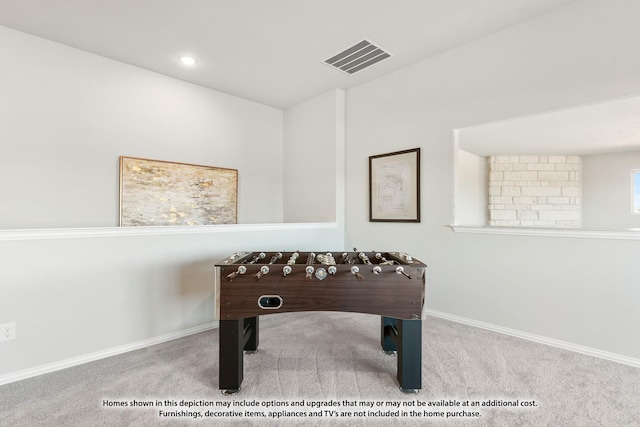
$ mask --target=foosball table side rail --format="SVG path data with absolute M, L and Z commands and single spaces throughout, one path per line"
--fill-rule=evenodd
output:
M 370 262 L 367 253 L 343 253 L 340 257 L 346 260 L 343 264 L 322 264 L 316 260 L 327 261 L 314 253 L 296 252 L 298 259 L 307 259 L 307 262 L 292 263 L 283 261 L 292 258 L 281 253 L 263 253 L 248 253 L 231 263 L 219 262 L 219 288 L 218 311 L 220 320 L 226 320 L 289 312 L 314 311 L 334 311 L 375 314 L 402 319 L 421 319 L 424 300 L 425 280 L 425 265 L 418 260 L 403 261 L 392 253 L 369 253 L 378 262 Z M 270 259 L 269 264 L 263 263 Z

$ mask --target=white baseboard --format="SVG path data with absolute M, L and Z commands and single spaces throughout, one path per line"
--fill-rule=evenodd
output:
M 0 376 L 0 385 L 11 383 L 40 375 L 75 366 L 158 344 L 213 329 L 218 327 L 219 321 L 210 323 L 165 335 L 85 355 Z M 636 367 L 640 367 L 640 359 L 633 358 L 588 347 L 520 331 L 433 310 L 426 309 L 425 314 L 431 316 L 519 338 L 555 347 Z
M 213 329 L 218 327 L 219 322 L 215 321 L 210 323 L 149 339 L 84 355 L 28 369 L 5 375 L 0 376 L 0 385 L 11 383 L 44 374 L 94 361 L 113 356 L 147 347 Z
M 466 318 L 437 311 L 427 309 L 424 313 L 430 316 L 436 317 L 503 334 L 559 348 L 603 359 L 640 368 L 640 359 L 637 359 L 621 355 L 571 343 L 542 336 L 516 330 Z

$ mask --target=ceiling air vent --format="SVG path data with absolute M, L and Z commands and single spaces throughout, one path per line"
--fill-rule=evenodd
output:
M 392 55 L 366 39 L 361 42 L 343 51 L 324 61 L 324 63 L 349 74 L 353 74 L 366 68 L 391 56 Z

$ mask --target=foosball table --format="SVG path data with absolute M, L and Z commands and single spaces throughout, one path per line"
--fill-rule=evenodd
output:
M 243 378 L 243 353 L 257 352 L 259 341 L 259 316 L 280 313 L 312 311 L 333 311 L 375 314 L 381 316 L 381 347 L 388 354 L 397 354 L 397 378 L 402 392 L 415 393 L 421 388 L 421 374 L 422 314 L 425 286 L 425 264 L 405 253 L 393 252 L 237 252 L 218 263 L 220 336 L 219 343 L 219 387 L 224 395 L 239 392 Z

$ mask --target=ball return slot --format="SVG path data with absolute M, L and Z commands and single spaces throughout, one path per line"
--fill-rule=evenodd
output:
M 258 305 L 263 309 L 277 309 L 281 307 L 283 303 L 283 301 L 281 297 L 277 295 L 263 295 L 258 298 Z

